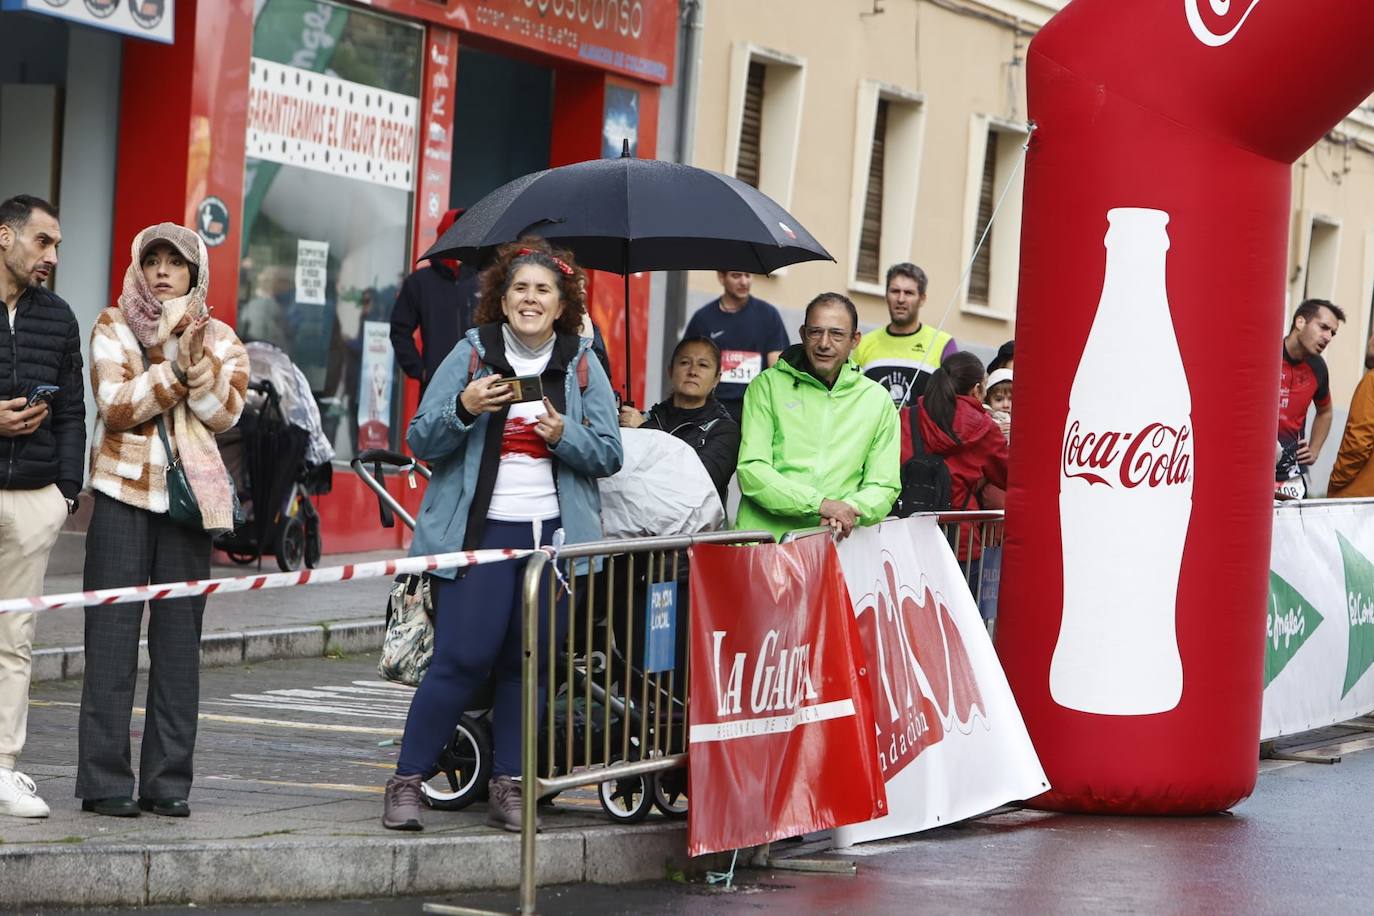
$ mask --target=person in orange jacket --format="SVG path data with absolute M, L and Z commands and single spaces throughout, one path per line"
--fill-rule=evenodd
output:
M 1366 373 L 1356 387 L 1336 461 L 1329 479 L 1327 496 L 1333 498 L 1374 497 L 1374 336 L 1367 343 L 1365 361 Z

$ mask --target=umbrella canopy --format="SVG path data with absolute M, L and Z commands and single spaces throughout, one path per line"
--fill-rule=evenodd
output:
M 758 189 L 725 174 L 676 163 L 630 157 L 627 140 L 620 158 L 592 160 L 526 175 L 500 187 L 473 205 L 427 250 L 422 259 L 451 258 L 480 265 L 497 246 L 531 233 L 572 251 L 580 266 L 625 275 L 626 400 L 631 397 L 629 274 L 643 271 L 700 269 L 735 270 L 766 274 L 786 265 L 812 260 L 834 260 L 824 247 L 783 208 Z
M 478 263 L 495 247 L 530 233 L 572 250 L 580 266 L 624 274 L 657 270 L 720 269 L 766 274 L 786 265 L 811 260 L 834 259 L 804 227 L 767 195 L 733 177 L 687 165 L 623 156 L 617 159 L 592 160 L 526 175 L 500 187 L 472 206 L 423 256 L 450 258 Z

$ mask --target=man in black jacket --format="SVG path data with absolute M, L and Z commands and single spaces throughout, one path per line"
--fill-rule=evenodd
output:
M 80 332 L 69 304 L 43 287 L 56 265 L 61 232 L 55 207 L 38 198 L 22 195 L 0 203 L 0 329 L 0 599 L 41 594 L 49 553 L 81 489 L 85 456 L 85 415 Z M 25 739 L 35 614 L 0 614 L 0 815 L 43 818 L 50 812 L 28 777 L 14 769 Z
M 478 270 L 450 259 L 432 259 L 428 266 L 417 270 L 405 279 L 392 311 L 390 338 L 397 361 L 405 374 L 420 381 L 423 388 L 461 337 L 473 324 L 473 316 L 479 292 Z M 441 236 L 462 214 L 463 210 L 449 210 L 440 220 L 437 235 Z M 420 329 L 422 353 L 415 345 L 414 331 Z

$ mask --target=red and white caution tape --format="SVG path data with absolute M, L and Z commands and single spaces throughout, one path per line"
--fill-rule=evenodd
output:
M 533 550 L 491 549 L 377 561 L 299 571 L 115 588 L 64 594 L 0 600 L 0 614 L 38 611 L 250 591 L 339 582 L 466 567 L 527 557 Z

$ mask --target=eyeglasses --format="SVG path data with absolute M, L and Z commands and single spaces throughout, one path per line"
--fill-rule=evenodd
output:
M 832 342 L 841 343 L 853 336 L 853 331 L 836 328 L 827 328 L 808 326 L 803 326 L 802 330 L 804 337 L 813 342 L 818 342 L 824 337 L 828 337 Z

